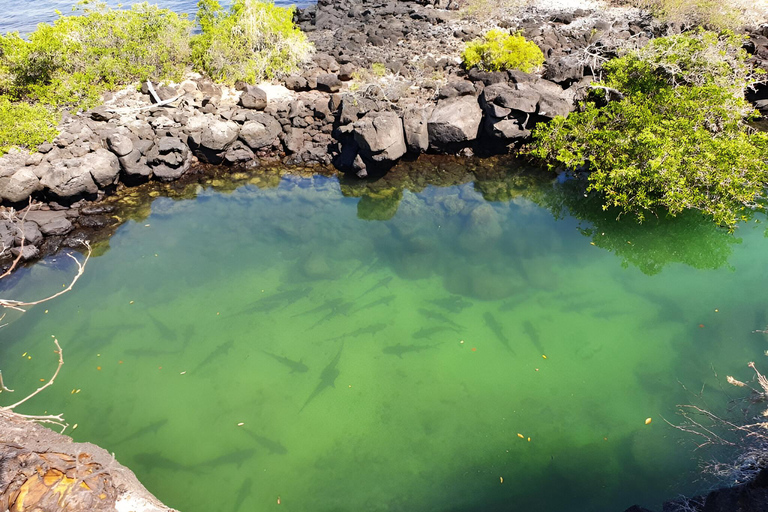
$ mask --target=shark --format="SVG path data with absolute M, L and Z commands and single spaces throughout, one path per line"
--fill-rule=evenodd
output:
M 216 359 L 228 353 L 234 345 L 234 340 L 231 339 L 217 346 L 194 370 L 195 372 L 200 370 L 203 367 L 209 364 Z
M 383 353 L 391 355 L 397 355 L 400 359 L 404 353 L 419 352 L 435 348 L 435 345 L 403 345 L 398 343 L 398 344 L 386 347 L 382 349 Z
M 332 310 L 338 306 L 343 303 L 343 299 L 339 298 L 334 298 L 328 300 L 322 304 L 316 307 L 306 311 L 293 315 L 295 317 L 321 312 Z
M 333 318 L 341 314 L 346 315 L 351 311 L 354 306 L 354 302 L 342 302 L 329 311 L 326 315 L 313 324 L 310 328 L 311 329 L 316 327 L 320 324 Z
M 446 325 L 449 325 L 457 329 L 461 329 L 463 327 L 446 316 L 446 315 L 423 308 L 419 308 L 418 310 L 420 314 L 429 319 L 435 320 L 440 322 Z
M 242 429 L 245 433 L 260 445 L 272 454 L 280 455 L 284 455 L 288 453 L 288 451 L 281 443 L 259 435 L 247 429 Z
M 525 333 L 529 338 L 540 354 L 546 354 L 544 349 L 540 342 L 540 337 L 538 332 L 533 324 L 529 320 L 525 320 L 523 324 L 523 329 Z
M 312 291 L 312 287 L 306 287 L 293 290 L 289 290 L 281 292 L 262 298 L 251 303 L 245 308 L 235 313 L 234 315 L 239 315 L 258 312 L 270 312 L 282 306 L 287 306 L 307 296 Z
M 389 295 L 359 307 L 355 312 L 359 312 L 365 310 L 377 307 L 378 306 L 387 306 L 397 297 L 394 295 Z
M 251 494 L 251 489 L 253 485 L 253 479 L 249 477 L 245 479 L 238 490 L 236 498 L 234 507 L 233 508 L 233 512 L 238 512 L 242 506 L 247 497 Z
M 290 359 L 286 357 L 281 356 L 262 350 L 263 353 L 269 356 L 290 369 L 292 371 L 289 373 L 304 373 L 308 371 L 308 367 L 301 361 L 295 361 Z
M 157 469 L 175 471 L 189 471 L 193 472 L 197 470 L 195 467 L 186 466 L 163 456 L 158 452 L 150 452 L 146 453 L 139 453 L 134 456 L 134 460 L 140 465 L 150 470 L 153 469 Z
M 364 327 L 358 329 L 329 339 L 326 341 L 334 341 L 347 338 L 354 337 L 358 337 L 364 335 L 368 335 L 372 336 L 383 330 L 388 327 L 388 324 L 381 323 L 377 323 Z
M 391 275 L 380 280 L 375 284 L 360 295 L 358 299 L 376 290 L 386 286 L 391 282 L 393 278 Z
M 168 418 L 159 420 L 139 429 L 133 433 L 122 439 L 113 444 L 121 444 L 146 435 L 151 434 L 155 434 L 164 426 L 168 423 Z
M 510 345 L 509 340 L 504 333 L 501 326 L 495 318 L 490 312 L 486 312 L 483 316 L 485 321 L 486 326 L 490 329 L 499 341 L 511 352 L 516 355 L 516 352 L 512 349 Z
M 216 467 L 233 464 L 237 466 L 238 469 L 247 461 L 252 458 L 256 451 L 255 449 L 245 449 L 243 450 L 238 450 L 198 463 L 196 466 L 205 468 Z
M 431 300 L 429 302 L 435 305 L 452 313 L 459 313 L 463 310 L 472 305 L 472 303 L 463 299 L 461 296 L 454 296 L 446 297 L 446 298 Z
M 175 331 L 159 320 L 154 316 L 151 313 L 147 312 L 147 315 L 154 325 L 156 329 L 160 334 L 161 338 L 165 340 L 175 341 L 178 337 L 178 335 Z
M 447 326 L 441 325 L 442 326 L 425 327 L 413 334 L 413 339 L 419 339 L 432 338 L 436 334 L 447 331 L 458 332 L 455 328 Z
M 320 377 L 320 381 L 312 393 L 305 402 L 303 406 L 301 407 L 300 412 L 321 393 L 329 387 L 335 387 L 335 381 L 340 373 L 337 367 L 343 348 L 343 342 L 338 352 L 334 358 L 322 371 Z

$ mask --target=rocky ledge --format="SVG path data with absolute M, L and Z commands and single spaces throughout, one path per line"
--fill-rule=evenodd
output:
M 639 44 L 668 31 L 638 10 L 586 3 L 591 8 L 558 10 L 529 7 L 523 13 L 482 23 L 464 18 L 454 9 L 456 3 L 444 0 L 319 0 L 318 4 L 298 12 L 295 19 L 318 49 L 301 74 L 290 75 L 278 83 L 223 86 L 196 75 L 179 84 L 143 84 L 141 90 L 124 90 L 105 97 L 103 106 L 62 119 L 60 135 L 50 144 L 42 144 L 34 154 L 14 150 L 0 159 L 0 199 L 5 206 L 23 207 L 32 200 L 36 211 L 29 211 L 22 226 L 10 219 L 0 221 L 0 259 L 20 255 L 25 261 L 55 251 L 60 244 L 78 246 L 88 231 L 117 222 L 107 207 L 92 203 L 120 188 L 152 180 L 171 181 L 202 170 L 198 163 L 221 164 L 235 168 L 271 164 L 331 165 L 359 176 L 384 173 L 399 159 L 424 153 L 481 154 L 507 152 L 528 140 L 534 125 L 573 111 L 604 62 L 621 47 Z M 493 25 L 522 33 L 542 48 L 547 60 L 540 73 L 463 71 L 459 57 L 463 44 Z M 754 35 L 749 49 L 757 62 L 765 65 L 768 54 L 768 29 Z M 768 94 L 755 93 L 754 101 L 768 103 Z

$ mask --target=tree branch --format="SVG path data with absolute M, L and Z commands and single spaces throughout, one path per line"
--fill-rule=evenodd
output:
M 92 249 L 89 243 L 87 241 L 82 243 L 87 248 L 88 252 L 83 262 L 78 261 L 72 254 L 66 254 L 78 265 L 78 271 L 70 283 L 68 287 L 48 297 L 35 301 L 28 302 L 11 299 L 0 299 L 0 307 L 12 309 L 23 312 L 27 311 L 22 307 L 37 305 L 51 300 L 58 297 L 71 290 L 75 284 L 82 275 L 84 273 L 85 267 L 92 253 Z
M 63 351 L 57 339 L 54 338 L 54 343 L 58 349 L 59 359 L 58 366 L 53 375 L 48 382 L 26 397 L 14 404 L 5 407 L 1 407 L 0 409 L 11 411 L 20 405 L 24 403 L 41 392 L 42 391 L 53 384 L 64 362 L 63 359 Z M 54 419 L 63 420 L 59 414 L 54 416 L 47 416 L 37 417 L 35 418 Z M 31 417 L 29 416 L 19 415 L 25 417 Z

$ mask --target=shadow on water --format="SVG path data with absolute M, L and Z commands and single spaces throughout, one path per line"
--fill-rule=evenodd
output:
M 376 253 L 402 278 L 417 279 L 444 274 L 444 269 L 434 266 L 435 253 L 447 251 L 467 260 L 467 274 L 445 276 L 445 284 L 453 293 L 492 300 L 513 296 L 530 281 L 525 262 L 554 249 L 555 240 L 538 239 L 536 245 L 518 243 L 527 228 L 518 225 L 515 237 L 506 237 L 496 204 L 524 211 L 527 202 L 543 207 L 556 219 L 574 218 L 578 232 L 595 246 L 615 254 L 625 266 L 635 266 L 647 275 L 657 274 L 670 264 L 679 263 L 698 269 L 714 269 L 726 266 L 734 244 L 741 243 L 739 238 L 695 213 L 686 213 L 673 217 L 651 217 L 641 225 L 630 218 L 619 218 L 619 211 L 603 209 L 597 196 L 585 193 L 586 180 L 576 177 L 563 178 L 509 158 L 465 159 L 441 156 L 423 156 L 416 161 L 402 162 L 378 180 L 363 180 L 337 175 L 328 170 L 269 168 L 246 172 L 231 172 L 227 169 L 217 169 L 181 182 L 168 184 L 148 183 L 106 200 L 116 206 L 120 219 L 142 222 L 151 214 L 156 216 L 179 211 L 176 201 L 207 198 L 209 190 L 230 194 L 245 186 L 259 189 L 292 188 L 339 189 L 342 196 L 357 199 L 357 218 L 374 222 L 383 221 L 382 234 L 388 235 L 386 242 L 374 240 Z M 325 255 L 309 250 L 298 261 L 301 270 L 290 277 L 297 282 L 337 278 L 345 269 L 333 265 Z M 281 237 L 306 243 L 309 234 L 287 223 L 276 230 Z M 498 264 L 474 265 L 473 253 L 489 250 L 511 255 L 494 261 Z M 407 220 L 415 215 L 434 216 L 434 230 L 427 225 L 418 228 Z M 99 245 L 101 252 L 107 251 L 109 240 L 102 240 Z M 171 198 L 160 202 L 153 205 L 158 197 Z M 361 255 L 360 265 L 367 262 Z

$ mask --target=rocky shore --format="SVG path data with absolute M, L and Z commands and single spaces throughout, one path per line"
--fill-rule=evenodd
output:
M 238 168 L 277 164 L 329 166 L 360 177 L 382 175 L 401 158 L 415 158 L 423 152 L 470 156 L 509 152 L 529 140 L 534 125 L 573 111 L 606 60 L 621 47 L 641 44 L 674 28 L 662 26 L 638 9 L 595 7 L 557 10 L 530 6 L 517 15 L 480 23 L 462 16 L 448 0 L 402 0 L 395 2 L 368 0 L 320 0 L 316 5 L 297 12 L 296 21 L 316 46 L 316 52 L 301 74 L 287 76 L 280 83 L 224 86 L 195 75 L 179 84 L 143 84 L 141 90 L 123 90 L 105 97 L 103 106 L 63 118 L 58 138 L 34 152 L 13 151 L 0 159 L 0 199 L 5 206 L 25 207 L 30 200 L 35 204 L 21 227 L 11 219 L 0 220 L 0 258 L 32 260 L 56 251 L 61 246 L 78 246 L 90 231 L 119 222 L 99 200 L 117 190 L 151 180 L 172 181 L 191 173 L 202 172 L 201 162 Z M 540 73 L 463 71 L 459 57 L 463 44 L 493 26 L 522 33 L 541 48 L 547 59 Z M 768 68 L 768 27 L 754 33 L 747 49 L 758 64 Z M 750 97 L 759 108 L 768 109 L 768 93 L 754 90 Z

